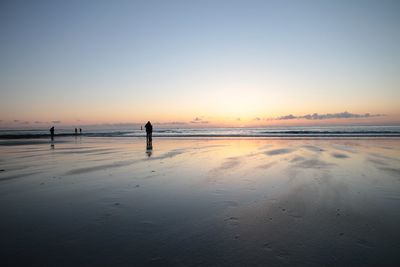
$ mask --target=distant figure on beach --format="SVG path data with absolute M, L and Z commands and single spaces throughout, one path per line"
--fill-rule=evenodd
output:
M 82 129 L 80 127 L 79 130 L 80 134 L 82 134 Z
M 152 125 L 149 120 L 145 125 L 146 131 L 147 148 L 148 149 L 152 149 L 152 133 L 153 129 Z
M 49 131 L 50 131 L 51 136 L 51 140 L 54 140 L 54 127 L 55 126 L 51 127 Z
M 76 127 L 75 129 L 75 135 L 79 134 L 78 133 L 78 131 Z
M 141 130 L 143 130 L 143 126 L 141 124 Z

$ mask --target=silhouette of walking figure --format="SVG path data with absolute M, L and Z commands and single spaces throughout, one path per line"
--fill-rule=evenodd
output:
M 153 129 L 152 125 L 149 120 L 145 125 L 146 133 L 147 149 L 152 149 L 152 133 Z
M 82 134 L 82 129 L 80 127 L 79 130 L 80 134 Z
M 78 131 L 76 127 L 75 130 L 75 137 L 78 133 Z
M 54 127 L 55 126 L 51 127 L 49 131 L 50 131 L 51 137 L 52 142 L 54 139 Z

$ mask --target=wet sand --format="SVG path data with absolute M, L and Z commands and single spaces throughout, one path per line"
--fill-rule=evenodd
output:
M 63 137 L 53 143 L 43 140 L 12 140 L 0 141 L 0 236 L 1 266 L 274 266 L 400 266 L 400 139 L 299 139 L 178 139 L 160 138 L 153 141 L 153 151 L 146 151 L 144 138 L 79 138 Z

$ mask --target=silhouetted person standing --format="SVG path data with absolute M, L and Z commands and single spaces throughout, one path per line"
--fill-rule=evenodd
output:
M 82 129 L 80 127 L 79 130 L 80 134 L 82 134 Z
M 78 133 L 78 131 L 76 127 L 75 129 L 75 135 L 79 134 Z
M 145 125 L 146 133 L 147 145 L 147 149 L 152 149 L 152 133 L 153 129 L 152 125 L 149 120 Z
M 51 136 L 51 140 L 54 140 L 54 127 L 55 126 L 51 127 L 49 131 L 50 131 Z

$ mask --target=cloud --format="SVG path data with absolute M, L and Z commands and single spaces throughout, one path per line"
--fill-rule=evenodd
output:
M 110 126 L 121 127 L 135 127 L 139 125 L 141 123 L 132 123 L 126 122 L 128 123 L 115 123 L 109 124 Z
M 368 113 L 362 114 L 356 114 L 345 111 L 345 112 L 336 113 L 318 114 L 319 113 L 308 114 L 301 116 L 295 116 L 291 114 L 284 116 L 282 116 L 275 119 L 280 120 L 287 120 L 297 119 L 318 120 L 333 119 L 354 118 L 362 118 L 377 117 L 386 116 L 383 114 L 372 114 Z
M 252 120 L 260 121 L 262 119 L 258 117 L 257 117 Z
M 241 118 L 236 118 L 237 121 L 241 121 Z
M 123 122 L 121 123 L 106 123 L 90 125 L 91 126 L 97 126 L 114 127 L 136 127 L 142 124 L 139 123 Z
M 154 124 L 167 125 L 182 125 L 187 124 L 186 122 L 174 121 L 170 122 L 159 122 Z
M 189 122 L 192 123 L 197 124 L 195 123 L 205 124 L 209 123 L 209 122 L 202 119 L 203 118 L 196 117 L 191 121 Z
M 202 119 L 198 117 L 197 117 L 192 120 L 194 121 L 201 121 Z
M 35 124 L 41 124 L 43 122 L 39 121 L 34 121 Z
M 143 123 L 131 122 L 123 122 L 119 123 L 108 123 L 90 124 L 80 124 L 79 123 L 80 127 L 97 128 L 102 128 L 106 129 L 111 128 L 128 128 L 132 127 L 136 128 L 140 128 L 140 125 L 143 125 Z
M 207 124 L 210 122 L 206 121 L 192 121 L 189 123 L 194 123 Z
M 14 120 L 13 119 L 13 123 L 22 124 L 26 125 L 30 123 L 29 121 Z
M 60 124 L 62 122 L 58 120 L 54 120 L 56 121 L 50 121 L 55 124 Z
M 296 119 L 297 117 L 291 114 L 277 118 L 280 120 L 285 120 Z

